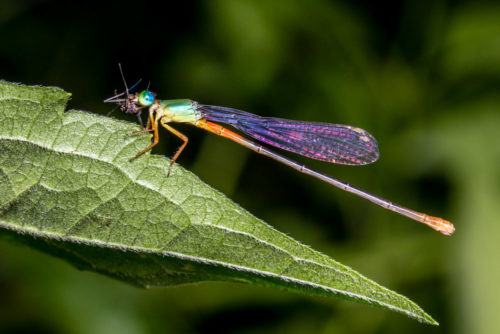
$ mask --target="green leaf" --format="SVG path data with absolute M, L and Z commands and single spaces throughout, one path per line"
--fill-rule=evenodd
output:
M 275 230 L 199 180 L 195 175 L 175 165 L 170 176 L 166 175 L 170 161 L 166 158 L 147 154 L 129 163 L 129 158 L 150 143 L 150 136 L 126 136 L 130 132 L 139 129 L 137 125 L 81 111 L 64 111 L 69 94 L 58 88 L 24 86 L 0 81 L 0 235 L 26 244 L 64 259 L 82 269 L 95 271 L 138 286 L 147 287 L 169 286 L 202 281 L 222 281 L 241 282 L 315 295 L 337 297 L 378 306 L 405 314 L 422 322 L 437 325 L 435 321 L 413 302 L 375 283 L 347 267 Z

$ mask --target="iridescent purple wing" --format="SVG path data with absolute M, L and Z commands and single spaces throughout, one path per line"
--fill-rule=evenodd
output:
M 228 124 L 264 143 L 311 158 L 346 165 L 362 165 L 371 163 L 377 160 L 379 155 L 377 143 L 374 137 L 363 129 L 350 126 L 325 123 L 296 121 L 278 118 L 262 117 L 231 108 L 198 104 L 197 108 L 201 113 L 202 118 L 212 121 Z

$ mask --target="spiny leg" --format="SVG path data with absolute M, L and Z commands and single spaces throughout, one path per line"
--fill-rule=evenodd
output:
M 158 144 L 159 140 L 158 130 L 158 126 L 157 121 L 153 121 L 155 122 L 151 122 L 152 129 L 146 130 L 138 131 L 135 133 L 145 132 L 154 131 L 154 137 L 153 142 L 151 145 L 137 153 L 135 156 L 128 160 L 131 161 L 135 159 L 140 156 L 146 152 L 150 150 L 156 145 Z
M 146 129 L 142 130 L 139 130 L 128 133 L 127 136 L 129 136 L 135 134 L 145 133 L 152 132 L 155 130 L 153 129 Z
M 182 152 L 186 146 L 188 142 L 188 137 L 174 128 L 167 124 L 168 123 L 167 121 L 162 119 L 161 122 L 160 120 L 162 126 L 169 131 L 174 134 L 178 137 L 183 140 L 183 143 L 179 148 L 171 160 L 171 161 L 167 175 L 168 176 L 170 175 L 171 169 L 173 165 Z

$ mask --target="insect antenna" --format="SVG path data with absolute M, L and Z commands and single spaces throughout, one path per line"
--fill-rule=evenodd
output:
M 123 82 L 126 90 L 126 92 L 128 97 L 129 91 L 129 90 L 127 86 L 127 85 L 123 72 L 122 68 L 121 63 L 118 63 L 119 68 Z

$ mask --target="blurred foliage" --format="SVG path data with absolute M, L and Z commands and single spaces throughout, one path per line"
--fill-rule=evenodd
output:
M 442 325 L 432 329 L 400 316 L 365 306 L 233 284 L 205 284 L 145 292 L 88 272 L 78 272 L 60 261 L 11 243 L 0 242 L 0 332 L 135 333 L 174 332 L 302 333 L 307 332 L 418 333 L 424 331 L 446 333 L 498 333 L 496 316 L 500 311 L 500 268 L 495 264 L 500 245 L 496 239 L 500 232 L 500 187 L 498 131 L 500 124 L 500 6 L 495 1 L 405 1 L 399 2 L 339 1 L 198 1 L 158 4 L 145 2 L 93 3 L 0 0 L 0 77 L 8 81 L 59 86 L 74 93 L 70 108 L 110 111 L 101 101 L 123 87 L 116 63 L 122 62 L 129 84 L 142 77 L 161 98 L 193 98 L 204 103 L 234 107 L 265 116 L 349 124 L 364 128 L 378 138 L 382 159 L 367 167 L 342 167 L 303 159 L 308 165 L 409 207 L 452 220 L 458 231 L 449 238 L 294 171 L 230 143 L 187 126 L 177 126 L 192 139 L 179 162 L 256 215 L 283 231 L 416 301 Z M 171 155 L 180 142 L 165 132 L 156 153 Z

